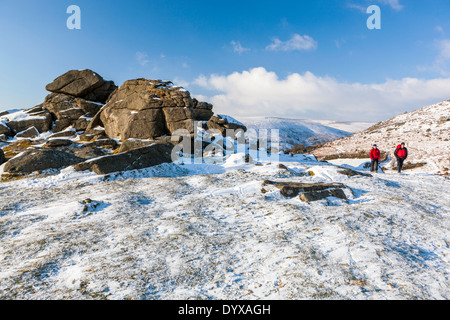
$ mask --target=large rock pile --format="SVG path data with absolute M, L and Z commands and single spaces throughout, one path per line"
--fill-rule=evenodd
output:
M 214 115 L 212 104 L 197 101 L 183 88 L 174 86 L 171 82 L 158 80 L 138 79 L 126 81 L 119 89 L 112 81 L 106 81 L 98 74 L 90 70 L 72 70 L 62 75 L 45 87 L 50 93 L 41 104 L 30 109 L 0 115 L 0 141 L 4 141 L 0 156 L 0 162 L 9 161 L 3 166 L 3 171 L 16 175 L 61 168 L 75 164 L 77 170 L 90 170 L 101 174 L 113 171 L 134 170 L 167 162 L 172 148 L 171 137 L 179 128 L 193 135 L 196 130 L 195 123 L 200 121 L 202 130 L 217 129 L 225 135 L 226 129 L 241 129 L 246 131 L 245 126 L 236 121 L 230 121 L 231 117 Z M 98 160 L 93 158 L 104 157 Z
M 123 84 L 102 109 L 100 118 L 107 135 L 113 138 L 124 140 L 132 138 L 137 139 L 154 139 L 157 137 L 172 135 L 177 129 L 184 129 L 192 133 L 194 132 L 194 121 L 208 120 L 213 116 L 212 105 L 205 103 L 200 103 L 191 97 L 189 92 L 179 87 L 174 87 L 171 82 L 165 82 L 157 80 L 138 79 L 127 81 Z

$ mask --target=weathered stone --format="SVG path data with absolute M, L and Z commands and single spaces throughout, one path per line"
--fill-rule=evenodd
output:
M 5 164 L 4 171 L 11 173 L 31 173 L 37 171 L 52 169 L 58 169 L 72 165 L 85 160 L 74 155 L 73 153 L 66 150 L 50 149 L 32 149 L 26 151 L 21 155 L 10 160 Z
M 214 112 L 210 110 L 204 109 L 194 109 L 193 111 L 193 115 L 196 121 L 209 121 L 214 114 Z
M 38 113 L 30 114 L 30 116 L 23 119 L 10 121 L 7 124 L 10 129 L 16 134 L 20 132 L 24 131 L 30 128 L 35 127 L 39 133 L 47 132 L 51 129 L 52 121 L 52 117 L 50 113 L 46 110 L 42 110 L 42 111 Z
M 121 153 L 136 149 L 142 148 L 153 144 L 156 143 L 156 140 L 150 140 L 132 139 L 128 139 L 123 142 L 120 147 L 117 153 Z
M 84 171 L 89 170 L 99 174 L 107 174 L 115 172 L 126 171 L 146 168 L 149 167 L 171 162 L 171 152 L 174 146 L 171 144 L 155 144 L 150 146 L 138 149 L 135 149 L 125 153 L 121 153 L 114 155 L 106 156 L 80 163 L 74 166 L 76 171 Z
M 230 122 L 227 118 L 232 119 L 231 117 L 225 118 L 224 118 L 220 115 L 215 115 L 210 118 L 210 119 L 207 124 L 208 129 L 212 129 L 219 130 L 222 134 L 222 135 L 226 136 L 226 130 L 241 130 L 245 132 L 247 131 L 247 127 L 241 123 L 233 119 L 234 120 Z
M 69 109 L 63 110 L 58 113 L 58 120 L 68 119 L 69 121 L 74 122 L 74 121 L 79 119 L 80 117 L 84 115 L 84 113 L 81 109 L 77 108 L 73 108 Z
M 46 86 L 46 90 L 55 93 L 61 93 L 77 97 L 83 98 L 94 92 L 94 90 L 99 88 L 103 86 L 105 82 L 101 76 L 94 72 L 90 70 L 72 70 L 57 78 L 51 83 Z
M 166 134 L 166 130 L 164 124 L 164 116 L 161 109 L 153 109 L 153 108 L 136 111 L 125 109 L 107 108 L 108 104 L 103 110 L 101 114 L 101 120 L 104 125 L 105 131 L 109 137 L 124 140 L 131 138 L 142 139 L 153 139 L 151 138 L 162 136 Z
M 171 136 L 167 136 L 165 137 L 159 137 L 154 140 L 129 139 L 124 141 L 123 141 L 118 150 L 118 153 L 121 153 L 136 149 L 142 148 L 153 144 L 160 143 L 170 143 L 174 145 L 174 146 L 178 144 L 180 142 L 176 142 L 172 141 L 172 137 Z
M 100 102 L 102 103 L 106 103 L 111 95 L 117 90 L 117 86 L 115 85 L 113 81 L 105 81 L 103 85 L 97 88 L 93 91 L 85 95 L 85 99 L 92 101 Z
M 69 150 L 76 156 L 85 160 L 87 160 L 103 156 L 108 154 L 103 150 L 103 149 L 95 147 L 90 147 L 85 146 L 81 147 L 70 147 L 66 149 Z
M 46 148 L 55 148 L 60 147 L 69 146 L 73 144 L 73 141 L 66 139 L 50 139 L 45 143 L 43 147 Z
M 348 168 L 340 167 L 339 166 L 339 171 L 338 169 L 337 173 L 348 176 L 348 177 L 359 176 L 369 177 L 373 177 L 371 174 L 359 172 Z
M 101 108 L 94 116 L 91 120 L 87 127 L 85 131 L 85 133 L 92 133 L 97 127 L 101 127 L 104 131 L 103 124 L 103 123 L 101 120 L 101 116 L 103 108 Z
M 66 129 L 72 125 L 72 120 L 68 119 L 62 119 L 60 120 L 56 120 L 53 125 L 52 128 L 52 132 L 57 133 L 58 133 Z
M 24 131 L 18 133 L 15 137 L 18 138 L 35 138 L 39 136 L 39 131 L 34 127 L 32 127 Z
M 87 128 L 91 120 L 91 119 L 84 116 L 82 116 L 72 124 L 73 128 L 77 131 L 85 131 Z
M 4 153 L 2 149 L 0 149 L 0 165 L 1 165 L 6 162 L 6 158 Z
M 61 120 L 65 119 L 69 119 L 73 121 L 78 119 L 82 116 L 88 114 L 95 115 L 101 109 L 103 105 L 99 103 L 90 101 L 83 99 L 64 94 L 53 93 L 48 95 L 47 96 L 43 104 L 43 108 L 47 110 L 52 113 L 55 119 Z
M 98 147 L 110 149 L 115 149 L 119 147 L 119 143 L 115 140 L 110 138 L 100 138 L 96 140 L 85 144 L 86 147 Z
M 294 198 L 300 194 L 300 199 L 307 202 L 320 200 L 331 196 L 343 199 L 347 199 L 342 189 L 346 188 L 346 186 L 342 184 L 338 183 L 318 183 L 312 184 L 306 183 L 284 182 L 277 182 L 266 180 L 263 185 L 273 185 L 280 189 L 280 193 L 284 196 L 290 198 Z
M 172 86 L 170 82 L 165 82 L 158 80 L 136 79 L 127 81 L 111 96 L 108 102 L 102 109 L 100 120 L 96 119 L 97 123 L 90 125 L 87 130 L 101 122 L 108 136 L 114 138 L 124 140 L 132 138 L 145 140 L 172 134 L 179 129 L 184 129 L 192 133 L 194 132 L 194 123 L 197 115 L 203 120 L 210 117 L 212 105 L 205 103 L 200 103 L 196 100 L 192 99 L 189 92 L 181 88 Z
M 2 122 L 0 122 L 0 135 L 3 135 L 8 136 L 12 135 L 12 131 L 11 130 L 7 125 Z
M 52 134 L 49 138 L 50 139 L 54 138 L 69 137 L 74 137 L 76 135 L 76 131 L 74 130 L 65 130 L 67 131 L 63 131 L 56 133 Z
M 347 200 L 347 198 L 343 190 L 341 189 L 332 189 L 328 190 L 311 192 L 307 192 L 303 193 L 300 195 L 300 199 L 305 202 L 310 202 L 317 201 L 325 199 L 329 197 L 333 197 L 345 200 Z

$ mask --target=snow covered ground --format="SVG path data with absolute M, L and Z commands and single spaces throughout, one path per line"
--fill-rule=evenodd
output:
M 105 176 L 74 172 L 70 168 L 51 176 L 31 178 L 0 184 L 0 298 L 5 299 L 334 299 L 449 299 L 449 235 L 450 181 L 442 177 L 424 174 L 377 174 L 372 178 L 359 176 L 351 177 L 338 174 L 336 165 L 312 161 L 301 155 L 294 157 L 281 156 L 281 161 L 290 171 L 279 169 L 278 164 L 263 163 L 261 167 L 232 160 L 241 159 L 238 154 L 222 165 L 182 165 L 168 164 L 143 170 Z M 291 199 L 283 198 L 278 189 L 265 186 L 266 193 L 261 192 L 264 179 L 300 182 L 340 182 L 347 186 L 348 202 L 332 198 L 309 204 L 300 201 L 298 197 Z
M 366 130 L 347 137 L 332 141 L 326 143 L 312 152 L 318 157 L 357 153 L 362 151 L 369 152 L 375 142 L 381 151 L 387 153 L 393 161 L 385 166 L 390 170 L 395 164 L 394 152 L 400 143 L 405 142 L 409 152 L 409 156 L 406 163 L 421 165 L 412 170 L 417 173 L 448 174 L 450 166 L 450 159 L 449 155 L 450 149 L 450 101 L 445 101 L 416 110 L 412 112 L 399 115 L 391 119 L 381 122 Z

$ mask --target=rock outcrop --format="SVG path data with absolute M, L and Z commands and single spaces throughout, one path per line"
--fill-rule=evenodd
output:
M 171 152 L 176 143 L 172 141 L 173 135 L 180 129 L 193 139 L 198 130 L 216 129 L 225 135 L 227 129 L 241 129 L 246 130 L 245 126 L 228 116 L 214 116 L 213 106 L 206 102 L 200 102 L 191 96 L 187 90 L 173 85 L 170 81 L 139 79 L 126 81 L 119 89 L 112 81 L 106 81 L 98 74 L 90 70 L 72 70 L 58 77 L 45 87 L 49 92 L 43 103 L 30 109 L 0 115 L 0 137 L 9 144 L 3 147 L 3 159 L 8 161 L 3 170 L 12 174 L 23 174 L 50 169 L 59 169 L 67 166 L 76 165 L 77 170 L 89 170 L 102 174 L 119 171 L 139 169 L 171 161 Z
M 191 97 L 189 92 L 180 87 L 173 86 L 171 82 L 166 82 L 158 80 L 138 79 L 127 81 L 114 93 L 109 101 L 102 109 L 100 118 L 103 125 L 108 136 L 114 138 L 122 140 L 131 139 L 155 139 L 155 138 L 173 134 L 177 129 L 184 129 L 191 133 L 194 133 L 194 121 L 207 121 L 213 115 L 212 106 L 206 103 L 200 103 Z

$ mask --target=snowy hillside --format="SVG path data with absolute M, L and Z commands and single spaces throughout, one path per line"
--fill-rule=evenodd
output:
M 51 176 L 29 178 L 0 184 L 0 299 L 11 299 L 305 299 L 450 299 L 448 230 L 450 181 L 438 176 L 421 174 L 406 175 L 378 174 L 374 177 L 341 175 L 335 165 L 314 161 L 302 155 L 280 158 L 287 170 L 274 163 L 256 165 L 232 161 L 243 158 L 235 155 L 222 165 L 183 165 L 167 164 L 143 170 L 104 176 L 84 172 L 76 173 L 70 168 Z M 262 186 L 265 179 L 280 181 L 307 182 L 336 182 L 344 184 L 348 201 L 332 198 L 310 203 L 303 202 L 298 198 L 285 198 L 276 187 Z
M 407 161 L 411 166 L 415 166 L 414 171 L 441 174 L 447 174 L 450 167 L 450 101 L 446 101 L 417 110 L 413 112 L 403 114 L 386 121 L 377 124 L 366 130 L 347 137 L 326 143 L 318 149 L 313 152 L 319 158 L 326 156 L 357 153 L 361 151 L 370 151 L 372 145 L 376 143 L 382 151 L 389 153 L 392 159 L 396 146 L 403 142 L 405 142 L 409 150 L 410 157 Z M 385 167 L 389 170 L 393 164 L 392 162 Z
M 309 146 L 333 140 L 350 135 L 352 133 L 360 130 L 352 131 L 355 127 L 350 123 L 339 123 L 331 121 L 302 120 L 296 119 L 270 118 L 242 118 L 241 120 L 247 127 L 249 129 L 259 130 L 264 129 L 269 130 L 276 129 L 280 130 L 280 145 L 283 149 L 290 148 L 296 144 L 304 144 L 305 146 Z M 361 122 L 356 125 L 361 128 Z M 368 124 L 365 128 L 369 126 Z

